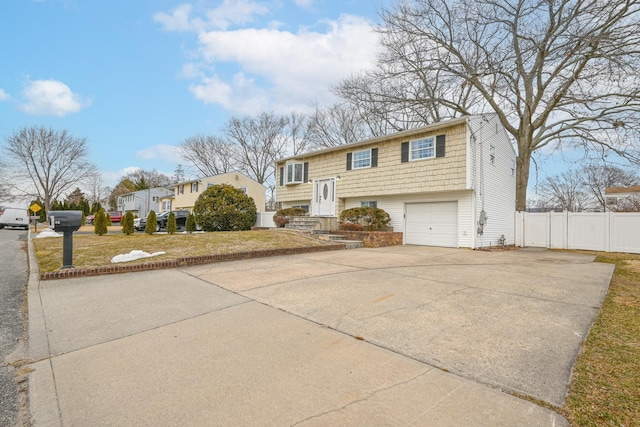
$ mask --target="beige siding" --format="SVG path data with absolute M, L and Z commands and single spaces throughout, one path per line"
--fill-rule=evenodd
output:
M 465 189 L 467 184 L 466 169 L 466 135 L 466 125 L 462 123 L 448 128 L 414 135 L 411 140 L 446 134 L 446 157 L 426 159 L 401 163 L 401 144 L 409 140 L 405 137 L 391 136 L 387 139 L 372 144 L 355 147 L 345 146 L 340 150 L 316 154 L 299 160 L 309 163 L 309 180 L 340 176 L 337 182 L 337 193 L 339 198 L 404 194 L 414 194 L 435 191 L 453 191 Z M 378 148 L 378 167 L 353 170 L 346 170 L 347 153 L 372 148 Z M 284 202 L 306 200 L 311 201 L 313 189 L 312 183 L 277 186 L 277 201 Z M 280 178 L 280 168 L 286 164 L 282 162 L 277 165 L 278 185 Z
M 253 180 L 240 173 L 234 172 L 199 179 L 197 191 L 192 191 L 191 183 L 197 180 L 182 183 L 173 187 L 174 193 L 174 198 L 172 202 L 172 210 L 188 209 L 191 210 L 197 199 L 207 188 L 208 184 L 227 184 L 239 188 L 243 187 L 247 189 L 247 195 L 253 198 L 257 209 L 260 213 L 265 210 L 265 187 Z M 179 185 L 184 185 L 184 190 L 183 194 L 179 194 Z

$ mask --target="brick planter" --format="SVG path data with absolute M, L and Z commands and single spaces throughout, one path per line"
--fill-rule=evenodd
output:
M 333 233 L 345 236 L 346 239 L 351 240 L 358 240 L 363 241 L 365 247 L 369 248 L 389 246 L 398 245 L 402 245 L 403 241 L 403 232 L 383 231 L 357 231 L 337 230 L 331 233 Z

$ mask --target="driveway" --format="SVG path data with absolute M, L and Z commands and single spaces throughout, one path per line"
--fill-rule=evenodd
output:
M 41 308 L 30 293 L 31 358 L 50 357 L 31 366 L 35 369 L 30 380 L 33 413 L 37 424 L 85 425 L 99 421 L 105 425 L 381 425 L 564 425 L 564 419 L 553 412 L 505 392 L 518 392 L 559 406 L 563 405 L 572 366 L 608 288 L 614 266 L 593 262 L 593 256 L 537 250 L 520 250 L 491 252 L 408 246 L 399 246 L 247 260 L 160 271 L 40 282 Z

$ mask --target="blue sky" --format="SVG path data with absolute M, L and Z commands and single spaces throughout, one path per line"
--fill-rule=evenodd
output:
M 232 115 L 253 115 L 267 110 L 284 114 L 309 111 L 314 102 L 327 106 L 335 100 L 328 89 L 339 80 L 373 63 L 377 48 L 372 26 L 377 22 L 380 8 L 389 4 L 388 0 L 195 0 L 191 1 L 151 0 L 9 0 L 0 4 L 0 53 L 2 57 L 0 76 L 0 137 L 1 141 L 21 127 L 37 125 L 69 130 L 75 137 L 87 137 L 90 149 L 90 158 L 102 172 L 106 185 L 114 185 L 124 172 L 138 167 L 172 174 L 180 160 L 172 148 L 187 137 L 202 133 L 219 135 L 221 126 Z

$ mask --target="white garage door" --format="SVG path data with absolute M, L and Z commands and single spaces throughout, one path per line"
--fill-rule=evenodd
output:
M 439 202 L 435 203 L 415 203 L 406 205 L 405 244 L 437 246 L 454 247 L 458 247 L 457 225 L 458 221 L 457 210 L 457 202 Z

